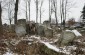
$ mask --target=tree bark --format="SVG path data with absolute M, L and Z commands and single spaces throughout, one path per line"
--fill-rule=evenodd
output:
M 26 1 L 26 21 L 28 21 L 28 15 L 27 12 L 28 14 L 27 10 L 28 6 L 27 8 L 27 0 Z
M 57 1 L 53 0 L 54 8 L 55 12 L 54 10 L 55 14 L 56 22 L 56 27 L 58 25 L 57 14 Z
M 38 0 L 34 1 L 36 2 L 36 23 L 38 23 Z
M 29 11 L 29 22 L 30 20 L 30 4 L 31 0 L 28 1 Z
M 40 25 L 41 23 L 41 16 L 42 18 L 41 14 L 42 16 L 41 11 L 41 6 L 40 9 Z
M 18 6 L 19 0 L 16 0 L 15 6 L 15 10 L 14 19 L 14 23 L 17 24 L 17 18 L 18 10 Z
M 2 14 L 1 2 L 0 3 L 0 37 L 2 37 L 3 33 L 3 31 L 2 20 L 1 18 Z
M 60 10 L 61 22 L 61 27 L 62 25 L 62 0 L 60 0 Z
M 52 0 L 49 0 L 49 20 L 51 24 L 51 6 L 50 8 L 51 4 L 50 1 Z
M 42 10 L 43 0 L 41 1 L 40 10 L 40 24 L 41 24 L 42 12 Z

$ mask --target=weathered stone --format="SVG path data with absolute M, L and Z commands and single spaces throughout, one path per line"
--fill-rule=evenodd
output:
M 74 33 L 69 31 L 64 31 L 61 35 L 61 36 L 58 41 L 58 43 L 60 46 L 69 45 L 70 42 L 74 42 L 73 41 L 75 38 L 76 37 Z
M 22 36 L 26 34 L 26 19 L 20 19 L 17 21 L 17 25 L 15 25 L 15 31 L 18 36 Z
M 30 23 L 32 22 L 26 24 L 26 30 L 27 34 L 31 34 L 34 35 L 35 34 L 35 30 L 36 26 L 34 22 Z
M 41 50 L 41 54 L 46 55 L 66 55 L 66 54 L 61 52 L 57 52 L 53 50 L 48 48 L 47 46 L 43 45 L 41 45 L 40 52 Z
M 44 21 L 43 24 L 45 27 L 51 27 L 50 21 Z
M 34 35 L 35 33 L 35 22 L 33 21 L 27 21 L 26 26 L 26 30 L 27 34 L 30 34 Z
M 25 27 L 22 25 L 16 25 L 15 30 L 15 31 L 17 35 L 18 36 L 22 36 L 26 34 L 26 27 Z
M 48 29 L 44 30 L 45 34 L 45 36 L 49 38 L 53 37 L 53 30 L 50 28 L 46 28 Z
M 41 26 L 37 26 L 37 34 L 41 36 L 44 36 L 44 26 L 40 25 Z
M 17 22 L 17 24 L 21 24 L 25 25 L 26 23 L 26 19 L 19 19 Z

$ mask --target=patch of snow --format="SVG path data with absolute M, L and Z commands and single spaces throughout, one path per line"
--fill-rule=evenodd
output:
M 59 49 L 52 45 L 47 42 L 41 42 L 43 43 L 49 48 L 58 52 L 61 51 Z
M 52 29 L 53 28 L 48 27 L 48 29 Z
M 3 55 L 14 55 L 12 53 L 6 52 L 7 53 Z
M 40 37 L 37 37 L 34 35 L 29 38 L 31 38 L 40 39 Z
M 77 39 L 79 40 L 75 40 L 78 42 L 82 43 L 80 39 Z
M 83 52 L 84 50 L 85 52 L 85 48 L 81 48 Z
M 58 28 L 59 30 L 61 29 L 59 28 Z
M 71 32 L 73 32 L 78 38 L 78 36 L 82 36 L 83 35 L 76 30 L 65 30 Z
M 57 35 L 59 38 L 61 34 L 57 34 Z
M 34 40 L 29 38 L 29 39 L 27 40 L 32 41 Z
M 33 44 L 31 43 L 31 42 L 27 44 L 29 45 Z
M 64 50 L 62 50 L 58 47 L 57 47 L 54 45 L 50 44 L 50 42 L 46 42 L 40 39 L 40 37 L 32 36 L 29 38 L 33 38 L 37 39 L 37 41 L 43 44 L 48 48 L 54 51 L 63 53 L 68 54 L 70 54 L 70 51 L 67 51 L 65 47 L 65 49 L 61 48 Z M 54 40 L 57 41 L 57 40 L 58 39 Z
M 71 32 L 73 31 L 70 30 L 65 30 Z
M 58 41 L 58 39 L 55 39 L 52 41 L 48 43 L 54 43 Z
M 17 45 L 21 40 L 17 40 L 13 39 L 12 40 L 10 43 L 13 45 Z
M 77 36 L 83 36 L 76 30 L 72 30 L 73 33 Z
M 60 51 L 62 50 L 58 48 L 53 45 L 49 44 L 51 43 L 40 41 L 44 44 L 46 44 L 44 45 L 48 47 L 48 48 L 53 50 L 57 52 L 61 52 L 66 54 L 70 54 L 70 52 L 65 51 L 67 50 Z
M 57 42 L 58 40 L 59 39 L 55 39 L 54 42 Z
M 81 30 L 81 31 L 85 31 L 85 30 Z
M 10 52 L 6 52 L 6 53 L 2 55 L 17 55 L 19 54 L 15 54 Z

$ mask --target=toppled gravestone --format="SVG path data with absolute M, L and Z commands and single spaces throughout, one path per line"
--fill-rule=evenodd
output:
M 17 23 L 17 25 L 15 25 L 15 31 L 17 35 L 18 36 L 22 36 L 26 34 L 26 20 L 24 19 L 19 19 Z
M 59 46 L 62 46 L 69 45 L 70 42 L 74 42 L 73 41 L 76 37 L 74 33 L 70 31 L 64 31 L 61 35 L 57 43 L 58 43 Z

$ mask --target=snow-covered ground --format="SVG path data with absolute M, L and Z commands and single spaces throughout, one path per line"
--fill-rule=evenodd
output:
M 7 52 L 4 54 L 2 55 L 19 55 L 11 52 Z
M 77 47 L 73 46 L 67 46 L 61 47 L 57 47 L 57 45 L 54 45 L 50 44 L 54 42 L 48 41 L 50 42 L 46 42 L 39 37 L 41 36 L 36 37 L 35 35 L 33 36 L 27 38 L 29 39 L 21 39 L 21 40 L 25 40 L 34 41 L 35 43 L 35 40 L 38 42 L 43 44 L 48 48 L 54 51 L 66 54 L 66 55 L 70 55 L 71 54 L 71 50 L 76 50 Z M 2 55 L 19 55 L 14 53 L 13 53 L 10 51 L 9 51 L 4 54 Z M 81 36 L 81 35 L 77 30 L 73 30 L 70 32 L 73 32 L 78 35 L 75 36 Z M 17 45 L 20 41 L 20 39 L 18 43 L 17 41 Z M 71 30 L 67 30 L 65 31 L 69 31 Z M 57 39 L 56 38 L 56 40 L 57 40 Z M 14 41 L 15 41 L 15 40 L 14 39 Z M 29 43 L 28 42 L 28 44 L 29 44 Z M 30 44 L 31 44 L 31 43 L 30 42 Z
M 60 47 L 62 48 L 57 47 L 54 45 L 50 44 L 50 42 L 46 42 L 40 39 L 40 37 L 32 36 L 31 37 L 36 39 L 41 43 L 43 44 L 48 48 L 54 51 L 64 53 L 68 55 L 71 54 L 71 50 L 74 49 L 75 51 L 76 47 L 74 46 L 67 46 L 69 47 L 68 51 L 66 46 L 64 47 Z

